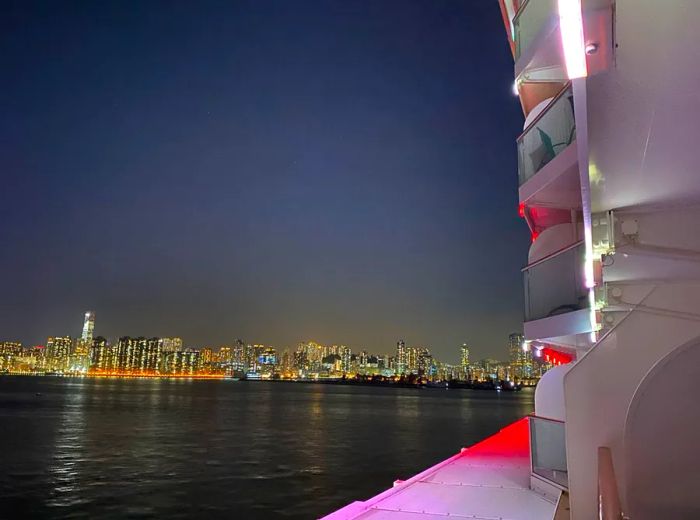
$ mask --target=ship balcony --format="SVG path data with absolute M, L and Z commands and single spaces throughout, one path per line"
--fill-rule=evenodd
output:
M 520 79 L 535 76 L 541 80 L 556 81 L 567 78 L 561 38 L 557 0 L 525 0 L 520 6 L 513 19 L 513 31 L 515 59 L 515 76 Z
M 519 193 L 520 203 L 529 206 L 540 206 L 557 208 L 576 209 L 581 208 L 581 196 L 576 143 L 576 124 L 574 114 L 572 89 L 570 83 L 554 97 L 547 101 L 544 107 L 534 109 L 532 119 L 517 140 L 518 158 Z
M 579 242 L 551 254 L 529 265 L 523 269 L 525 312 L 524 335 L 526 340 L 544 340 L 553 338 L 568 337 L 593 331 L 594 327 L 591 318 L 589 291 L 585 284 L 584 275 L 585 247 L 583 242 Z

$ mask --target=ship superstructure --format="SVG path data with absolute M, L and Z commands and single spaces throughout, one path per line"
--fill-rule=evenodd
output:
M 700 371 L 700 147 L 695 143 L 700 127 L 700 50 L 695 41 L 700 19 L 700 6 L 694 0 L 499 0 L 507 36 L 513 53 L 515 85 L 525 116 L 523 133 L 516 139 L 519 172 L 510 172 L 519 184 L 519 212 L 530 228 L 532 242 L 523 275 L 525 298 L 523 347 L 537 356 L 552 351 L 574 361 L 550 370 L 537 386 L 534 415 L 487 440 L 488 450 L 481 443 L 368 501 L 351 504 L 329 518 L 542 518 L 700 518 L 699 485 L 700 450 L 696 439 L 700 421 L 696 384 Z

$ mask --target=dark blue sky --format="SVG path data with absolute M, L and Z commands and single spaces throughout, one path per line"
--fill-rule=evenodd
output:
M 0 57 L 4 79 L 0 94 L 0 210 L 1 276 L 0 338 L 36 343 L 53 334 L 79 334 L 84 310 L 95 309 L 98 334 L 182 336 L 188 346 L 218 345 L 238 338 L 286 347 L 306 338 L 387 352 L 403 337 L 409 345 L 429 345 L 441 359 L 457 360 L 457 346 L 468 341 L 476 356 L 503 356 L 508 333 L 519 329 L 523 310 L 520 268 L 525 262 L 529 234 L 517 215 L 516 137 L 522 125 L 522 113 L 511 91 L 513 65 L 496 0 L 270 1 L 243 2 L 3 2 L 0 32 Z

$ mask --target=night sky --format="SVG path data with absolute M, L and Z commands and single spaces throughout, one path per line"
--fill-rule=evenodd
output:
M 1 4 L 0 52 L 3 80 L 0 89 L 0 271 L 0 339 L 44 344 L 47 335 L 79 335 L 85 310 L 95 309 L 97 335 L 182 336 L 187 346 L 221 345 L 237 339 L 286 347 L 308 339 L 383 352 L 392 351 L 400 337 L 410 345 L 430 346 L 439 359 L 456 362 L 458 344 L 469 343 L 474 357 L 504 357 L 508 333 L 521 330 L 522 308 L 521 266 L 525 265 L 529 234 L 517 214 L 516 139 L 524 118 L 512 90 L 513 64 L 496 0 L 165 2 L 23 2 Z

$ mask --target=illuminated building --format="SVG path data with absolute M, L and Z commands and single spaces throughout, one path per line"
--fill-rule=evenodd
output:
M 118 371 L 131 374 L 136 374 L 141 373 L 145 375 L 151 374 L 155 374 L 160 370 L 162 359 L 162 341 L 158 338 L 147 338 L 141 337 L 137 338 L 125 337 L 121 337 L 118 341 L 116 351 L 116 365 Z
M 290 352 L 289 348 L 285 348 L 281 355 L 280 364 L 280 368 L 283 373 L 288 373 L 292 371 L 294 366 L 293 357 L 292 353 Z
M 11 369 L 16 372 L 23 373 L 32 373 L 40 371 L 44 368 L 44 348 L 38 347 L 31 347 L 33 348 L 22 349 L 13 356 L 12 361 Z
M 47 363 L 49 370 L 60 371 L 64 371 L 68 369 L 71 355 L 73 350 L 73 339 L 69 336 L 65 336 L 63 337 L 50 337 L 47 339 L 46 350 Z
M 218 362 L 227 366 L 232 363 L 232 348 L 227 346 L 223 346 L 219 348 L 218 357 Z
M 514 380 L 520 380 L 533 377 L 533 362 L 531 350 L 525 341 L 523 335 L 519 333 L 511 333 L 508 339 L 508 347 L 509 359 L 512 370 L 510 374 Z
M 232 370 L 245 373 L 247 369 L 246 364 L 246 348 L 243 340 L 237 339 L 234 345 L 232 351 L 231 360 Z
M 431 378 L 435 376 L 436 368 L 434 365 L 434 360 L 432 354 L 428 348 L 416 348 L 417 356 L 417 369 L 415 373 L 419 375 Z
M 5 341 L 0 342 L 0 371 L 4 371 L 12 369 L 14 362 L 22 353 L 22 346 L 21 342 Z
M 300 343 L 295 354 L 295 360 L 296 368 L 303 373 L 310 374 L 317 374 L 321 372 L 323 368 L 322 365 L 324 347 L 316 342 L 311 341 L 306 343 Z
M 214 354 L 214 352 L 212 348 L 206 347 L 202 349 L 201 350 L 201 357 L 202 363 L 207 364 L 213 362 Z
M 201 351 L 187 348 L 181 351 L 171 352 L 166 355 L 165 359 L 164 368 L 166 373 L 176 375 L 196 375 L 202 367 Z
M 116 358 L 107 341 L 104 337 L 98 336 L 93 339 L 92 345 L 90 351 L 90 370 L 93 371 L 104 372 L 114 370 L 116 370 Z
M 163 353 L 177 352 L 182 350 L 183 346 L 183 342 L 181 338 L 174 337 L 172 338 L 161 338 L 161 349 Z
M 419 358 L 420 348 L 416 347 L 407 347 L 406 350 L 406 365 L 405 372 L 411 374 L 418 374 L 419 368 Z
M 263 350 L 258 357 L 258 364 L 260 367 L 260 371 L 263 377 L 271 377 L 275 371 L 277 363 L 277 353 L 275 348 L 269 347 Z
M 0 342 L 0 355 L 19 355 L 22 350 L 22 343 L 20 342 L 8 341 Z
M 460 348 L 460 366 L 461 370 L 460 379 L 466 380 L 470 379 L 469 368 L 469 348 L 467 344 L 463 344 Z
M 404 340 L 399 340 L 397 343 L 395 360 L 396 364 L 396 373 L 400 375 L 407 373 L 408 364 L 406 347 Z
M 358 363 L 360 368 L 364 368 L 367 366 L 367 362 L 369 355 L 367 351 L 365 350 L 361 350 L 358 356 Z
M 244 365 L 244 370 L 247 372 L 255 372 L 257 367 L 257 363 L 256 346 L 252 344 L 248 344 L 245 346 Z
M 95 320 L 95 313 L 92 311 L 87 311 L 84 317 L 84 321 L 81 338 L 88 345 L 92 343 Z
M 350 372 L 352 356 L 352 352 L 350 348 L 345 346 L 341 346 L 340 354 L 341 369 L 343 373 L 348 373 Z

